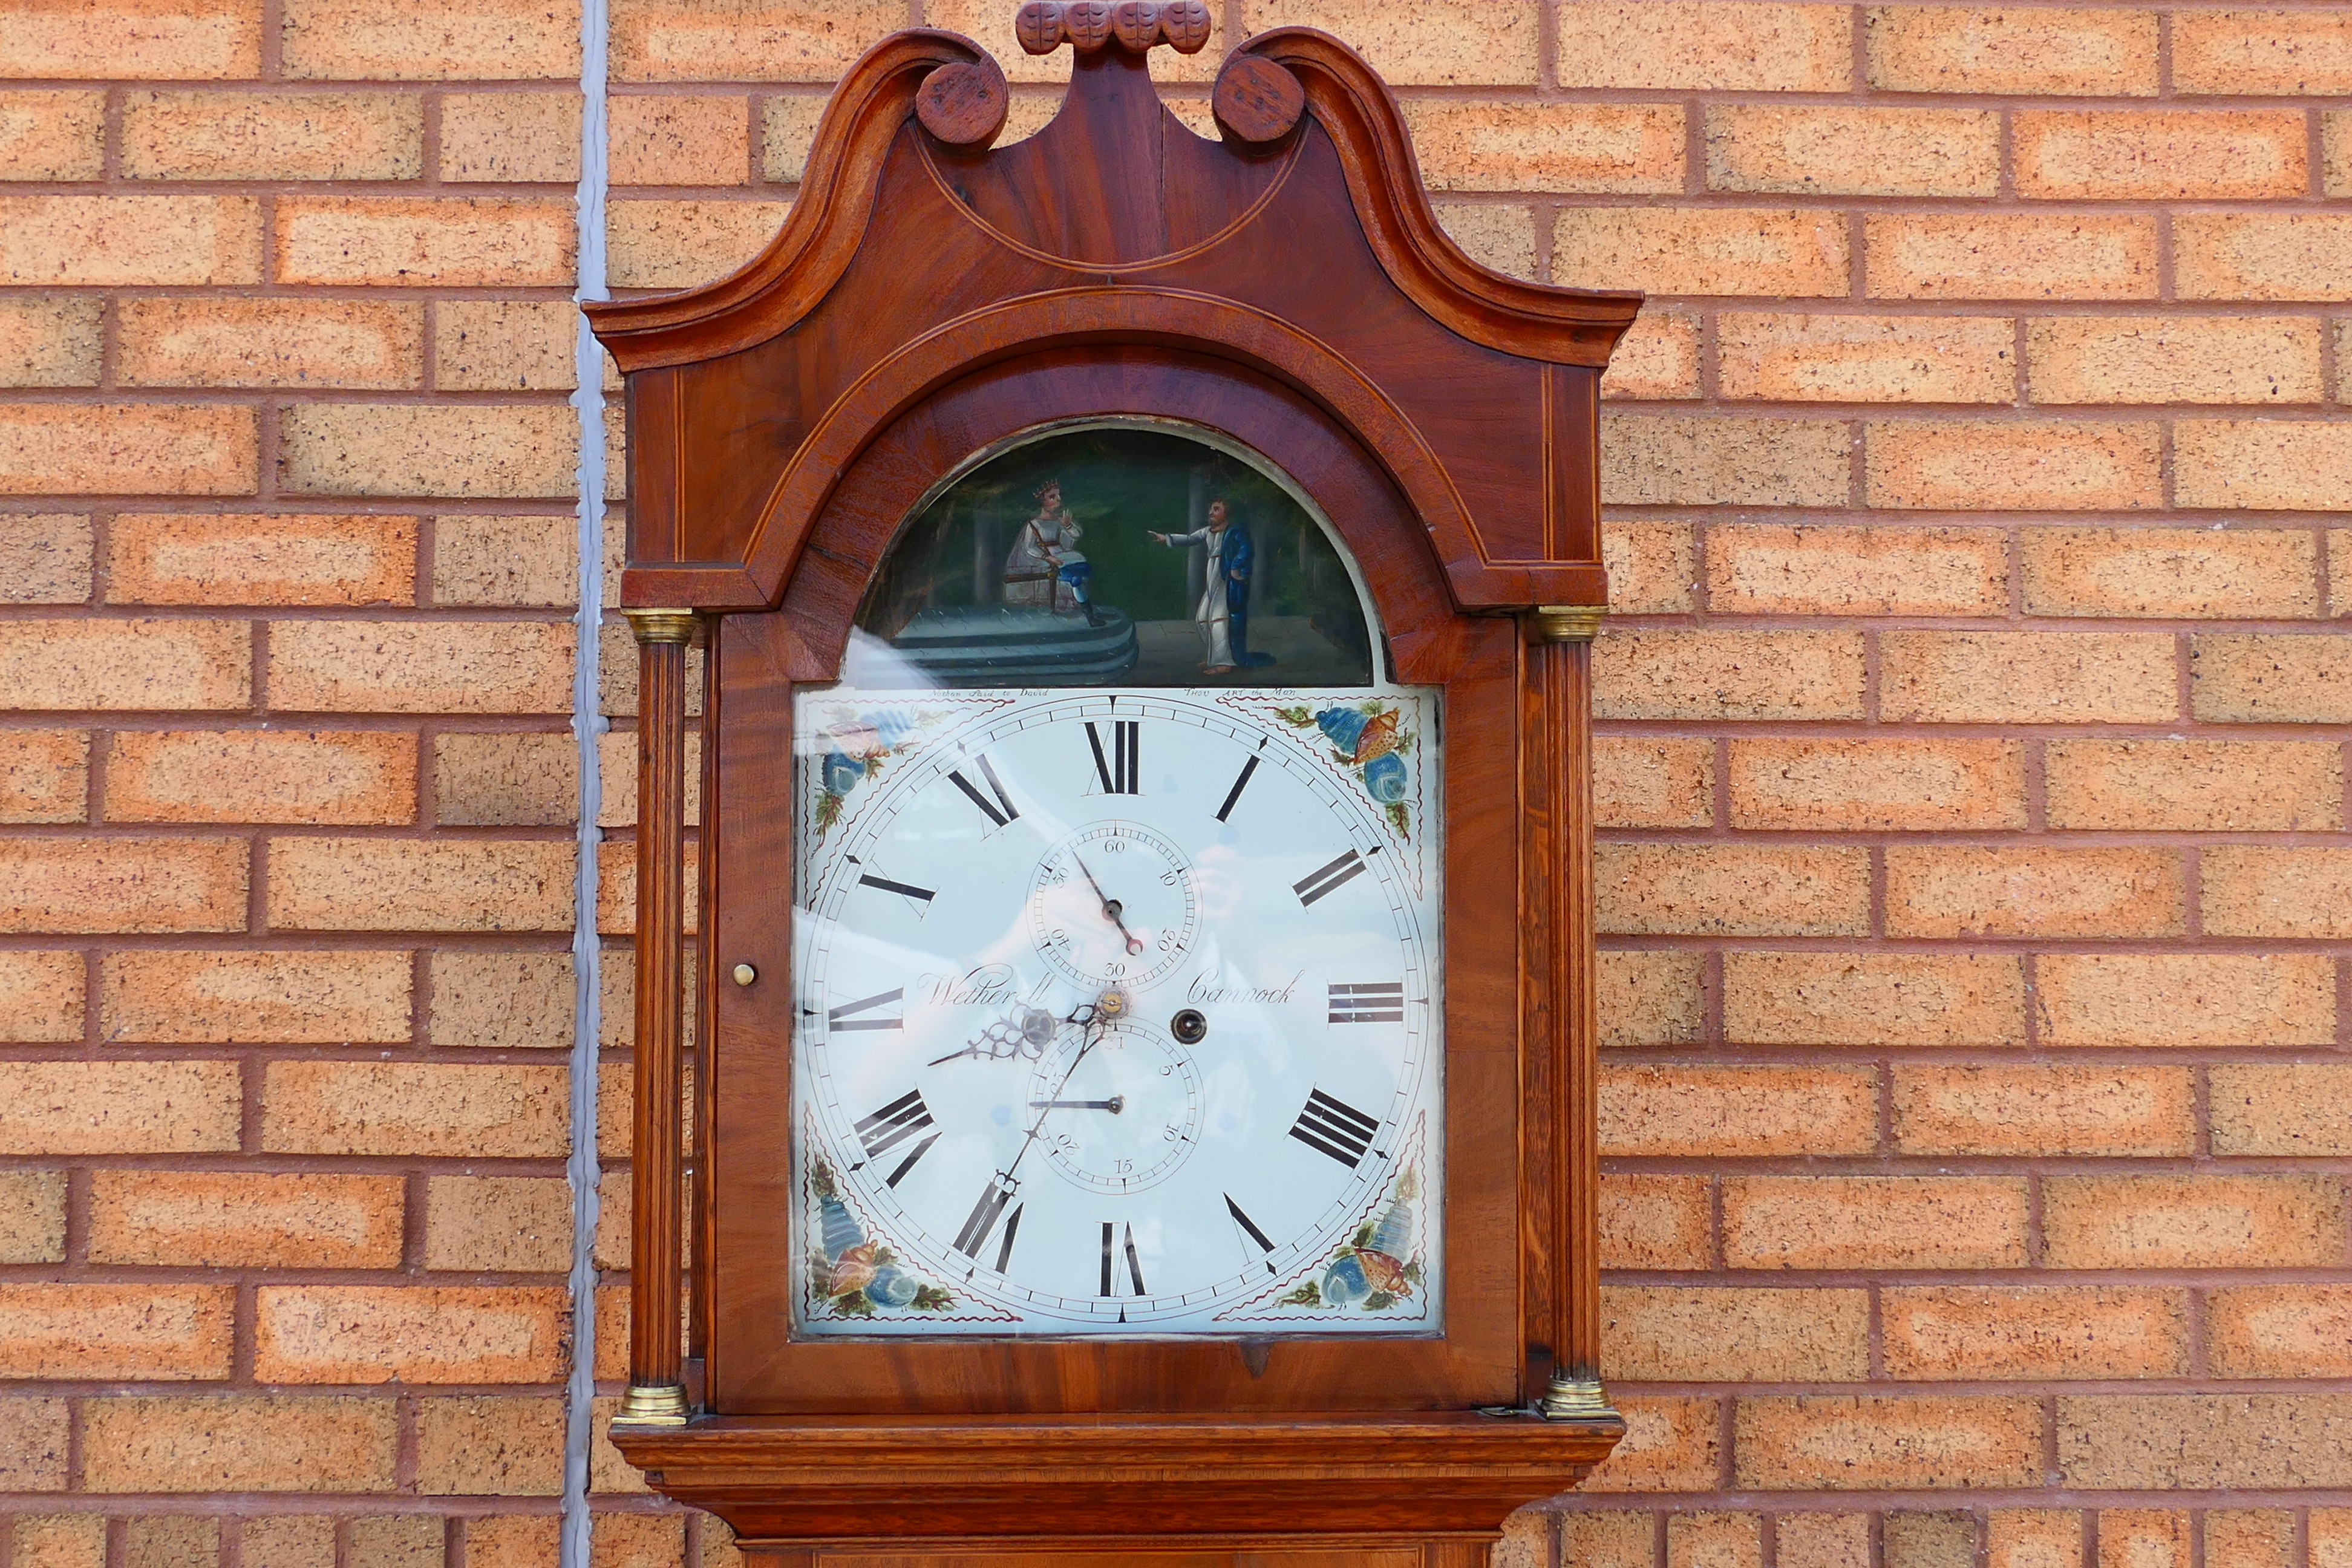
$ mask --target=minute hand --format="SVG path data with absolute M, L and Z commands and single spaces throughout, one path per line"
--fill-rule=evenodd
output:
M 1121 918 L 1121 906 L 1115 900 L 1108 899 L 1082 860 L 1074 851 L 1071 858 L 1078 865 L 1100 903 L 1105 917 L 1112 921 L 1126 940 L 1127 950 L 1129 954 L 1139 953 L 1143 949 L 1144 943 L 1126 928 Z

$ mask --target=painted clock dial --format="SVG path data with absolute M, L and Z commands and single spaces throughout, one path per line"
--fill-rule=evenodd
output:
M 1442 1076 L 1437 706 L 1413 689 L 1127 687 L 1082 689 L 833 690 L 798 696 L 800 865 L 795 957 L 795 1331 L 803 1335 L 1439 1333 Z

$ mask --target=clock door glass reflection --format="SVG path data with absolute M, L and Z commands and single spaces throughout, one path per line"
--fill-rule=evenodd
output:
M 902 527 L 861 612 L 841 683 L 795 692 L 794 1331 L 801 1336 L 1017 1335 L 1081 1336 L 1433 1335 L 1443 1331 L 1443 1016 L 1438 694 L 1381 681 L 1378 624 L 1351 559 L 1298 488 L 1246 448 L 1188 427 L 1129 421 L 1049 431 L 970 462 Z

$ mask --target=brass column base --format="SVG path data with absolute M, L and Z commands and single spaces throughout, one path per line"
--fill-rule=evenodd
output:
M 688 1410 L 685 1388 L 681 1385 L 632 1385 L 626 1390 L 614 1418 L 615 1422 L 651 1426 L 682 1426 L 688 1423 Z
M 1546 1419 L 1622 1419 L 1620 1415 L 1609 1403 L 1601 1382 L 1597 1378 L 1554 1377 L 1538 1406 L 1541 1414 Z

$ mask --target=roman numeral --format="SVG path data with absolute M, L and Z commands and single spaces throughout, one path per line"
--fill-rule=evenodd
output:
M 1108 795 L 1139 795 L 1139 721 L 1123 721 L 1111 722 L 1112 746 L 1108 757 L 1096 722 L 1087 721 L 1085 726 L 1102 793 Z
M 1017 1189 L 1000 1174 L 990 1181 L 953 1243 L 955 1249 L 977 1262 L 990 1235 L 993 1232 L 1001 1215 L 1004 1220 L 1004 1232 L 996 1255 L 995 1272 L 1005 1272 L 1023 1209 L 1022 1205 L 1013 1205 L 1007 1214 L 1007 1206 Z
M 898 1030 L 903 1028 L 903 1017 L 898 1016 L 859 1018 L 854 1016 L 875 1008 L 903 1003 L 903 987 L 836 1005 L 829 1009 L 826 1016 L 829 1030 Z
M 951 770 L 947 775 L 996 826 L 1002 827 L 1020 816 L 985 754 L 971 758 L 994 796 L 994 803 L 960 772 Z
M 923 889 L 888 879 L 868 874 L 861 874 L 858 879 L 860 885 L 920 900 L 927 908 L 936 895 L 936 890 Z
M 1293 885 L 1303 906 L 1309 906 L 1336 889 L 1361 874 L 1366 867 L 1358 851 L 1351 849 Z
M 1229 1214 L 1237 1226 L 1257 1247 L 1261 1252 L 1270 1254 L 1274 1249 L 1274 1245 L 1262 1230 L 1229 1194 L 1223 1194 Z M 1269 1257 L 1265 1264 L 1270 1275 L 1276 1271 Z
M 876 1159 L 933 1125 L 933 1119 L 918 1090 L 912 1090 L 855 1124 L 855 1130 L 869 1160 Z M 934 1131 L 913 1148 L 886 1179 L 886 1184 L 894 1187 L 939 1139 L 940 1133 Z
M 1114 1240 L 1123 1242 L 1123 1254 L 1133 1295 L 1139 1297 L 1147 1294 L 1130 1225 L 1118 1225 L 1113 1222 L 1103 1222 L 1101 1226 L 1100 1295 L 1109 1297 L 1114 1295 Z
M 1328 984 L 1328 1023 L 1335 1024 L 1402 1022 L 1402 983 L 1369 983 L 1347 984 Z
M 1229 816 L 1257 767 L 1261 759 L 1253 754 L 1246 761 L 1215 816 L 1215 819 L 1222 823 L 1228 820 Z
M 1377 1120 L 1318 1089 L 1311 1090 L 1308 1100 L 1288 1135 L 1353 1170 L 1360 1163 L 1380 1127 Z

